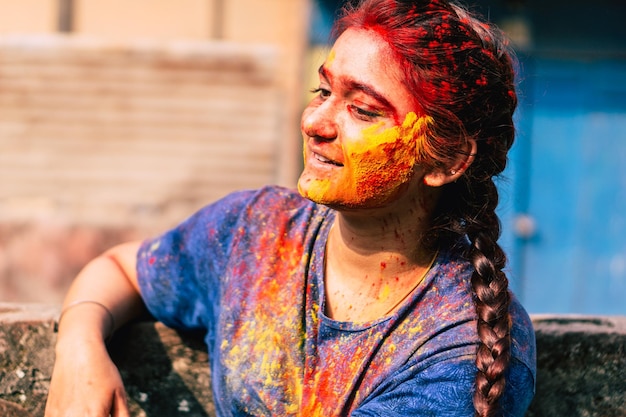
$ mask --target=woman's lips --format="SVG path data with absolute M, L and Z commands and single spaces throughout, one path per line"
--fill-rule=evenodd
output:
M 336 161 L 334 161 L 324 156 L 317 153 L 313 152 L 313 156 L 316 160 L 326 164 L 334 165 L 335 166 L 341 167 L 344 165 Z

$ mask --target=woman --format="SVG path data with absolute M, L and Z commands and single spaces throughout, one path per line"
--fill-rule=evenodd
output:
M 364 0 L 359 6 L 346 9 L 336 25 L 336 42 L 320 70 L 318 93 L 302 115 L 305 166 L 296 191 L 275 187 L 235 193 L 201 210 L 178 227 L 151 241 L 118 246 L 90 263 L 77 277 L 67 296 L 59 326 L 57 356 L 46 412 L 46 416 L 70 415 L 127 416 L 121 377 L 107 355 L 103 341 L 118 327 L 147 308 L 158 319 L 173 327 L 206 330 L 217 415 L 384 416 L 430 415 L 443 416 L 523 416 L 534 391 L 534 333 L 526 312 L 508 291 L 504 255 L 498 244 L 497 192 L 492 178 L 503 170 L 514 135 L 512 115 L 516 105 L 512 64 L 497 31 L 444 0 Z

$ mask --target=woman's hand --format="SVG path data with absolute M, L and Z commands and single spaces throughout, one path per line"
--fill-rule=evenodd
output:
M 140 242 L 129 242 L 115 247 L 86 265 L 73 282 L 68 292 L 59 321 L 55 362 L 44 417 L 129 417 L 125 389 L 119 372 L 109 355 L 104 341 L 120 326 L 143 313 L 145 309 L 140 296 L 136 273 L 136 255 Z
M 120 374 L 117 368 L 110 358 L 104 344 L 100 340 L 72 345 L 57 345 L 57 354 L 52 376 L 44 417 L 129 417 L 126 394 Z

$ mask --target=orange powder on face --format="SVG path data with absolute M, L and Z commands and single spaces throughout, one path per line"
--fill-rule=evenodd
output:
M 425 131 L 432 118 L 428 116 L 419 117 L 411 111 L 406 117 L 402 125 L 383 130 L 380 123 L 362 130 L 362 139 L 357 141 L 347 141 L 344 145 L 345 160 L 341 175 L 337 178 L 314 179 L 309 186 L 306 194 L 308 198 L 323 204 L 340 204 L 347 207 L 373 207 L 382 205 L 396 194 L 400 186 L 406 183 L 412 178 L 413 170 L 417 160 L 418 151 L 423 145 Z

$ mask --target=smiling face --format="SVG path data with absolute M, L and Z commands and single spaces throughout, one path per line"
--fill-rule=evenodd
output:
M 339 208 L 367 208 L 382 207 L 397 197 L 416 176 L 416 164 L 417 152 L 430 118 L 417 116 L 417 106 L 412 96 L 402 82 L 402 71 L 389 46 L 376 32 L 359 29 L 349 29 L 339 37 L 325 62 L 320 68 L 320 84 L 317 95 L 303 113 L 301 126 L 304 142 L 304 158 L 305 166 L 298 183 L 298 189 L 303 196 L 316 202 Z

